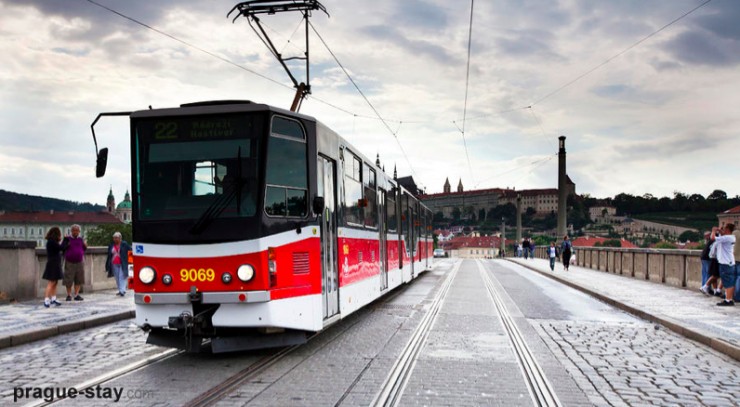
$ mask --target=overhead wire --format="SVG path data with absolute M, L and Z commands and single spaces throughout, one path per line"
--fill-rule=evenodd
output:
M 460 130 L 463 138 L 464 148 L 472 180 L 475 185 L 475 179 L 465 137 L 465 131 L 467 112 L 467 107 L 469 87 L 471 53 L 472 43 L 473 15 L 474 17 L 474 0 L 471 0 L 470 18 L 469 29 L 466 70 L 465 91 L 463 115 L 462 127 Z
M 93 0 L 84 0 L 90 3 L 106 10 L 134 23 L 144 27 L 168 38 L 220 60 L 226 63 L 248 72 L 271 82 L 278 85 L 292 90 L 292 87 L 274 79 L 246 67 L 207 50 L 181 39 L 133 18 L 123 14 L 117 11 L 99 3 Z
M 384 118 L 380 114 L 373 104 L 370 101 L 354 80 L 346 69 L 342 64 L 323 38 L 316 29 L 314 25 L 309 21 L 309 25 L 338 65 L 342 70 L 358 92 L 391 134 L 392 134 L 408 164 L 413 175 L 416 175 L 412 165 L 397 135 L 397 131 L 395 133 Z
M 682 15 L 631 45 L 618 53 L 607 59 L 598 65 L 580 75 L 574 79 L 561 86 L 533 102 L 531 106 L 538 104 L 556 94 L 609 63 L 613 60 L 628 52 L 650 38 L 672 25 L 691 14 L 700 8 L 712 1 L 713 0 L 705 0 L 705 1 Z

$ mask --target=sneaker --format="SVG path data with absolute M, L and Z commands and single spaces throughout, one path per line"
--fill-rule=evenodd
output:
M 733 306 L 735 305 L 734 301 L 731 300 L 729 301 L 724 300 L 716 304 L 718 306 Z
M 66 301 L 72 301 L 72 297 L 68 295 L 66 298 Z
M 700 289 L 701 292 L 706 295 L 711 295 L 711 294 L 708 287 L 704 286 L 703 285 Z
M 74 297 L 74 300 L 77 301 L 81 301 L 84 299 L 79 295 L 78 295 Z
M 45 308 L 49 308 L 50 307 L 50 303 L 46 302 L 43 303 L 43 304 Z
M 720 292 L 722 291 L 715 291 L 714 294 L 714 296 L 721 297 L 723 297 L 722 293 Z
M 56 306 L 61 306 L 62 304 L 58 301 L 55 299 L 51 301 L 51 304 L 54 304 Z

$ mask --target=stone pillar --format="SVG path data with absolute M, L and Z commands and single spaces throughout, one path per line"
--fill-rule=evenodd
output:
M 558 239 L 562 238 L 567 232 L 567 193 L 566 170 L 566 163 L 565 136 L 559 136 L 558 169 L 558 207 L 557 230 L 557 235 Z
M 521 194 L 517 194 L 516 203 L 516 244 L 520 243 L 522 239 L 522 218 L 521 220 L 522 212 L 522 201 Z
M 36 266 L 36 261 L 35 250 L 36 242 L 24 241 L 2 241 L 0 244 L 0 300 L 23 300 L 35 298 L 36 294 L 35 288 L 40 278 L 40 273 Z
M 502 219 L 502 228 L 500 245 L 500 249 L 501 257 L 505 256 L 506 249 L 505 251 L 506 236 L 505 221 L 506 220 Z

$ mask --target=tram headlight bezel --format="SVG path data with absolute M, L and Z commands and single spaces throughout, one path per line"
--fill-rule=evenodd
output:
M 250 281 L 254 278 L 255 274 L 254 267 L 248 264 L 242 264 L 237 270 L 237 275 L 238 279 L 245 283 Z
M 153 267 L 145 266 L 140 269 L 138 275 L 138 280 L 144 284 L 152 284 L 156 279 L 156 272 Z

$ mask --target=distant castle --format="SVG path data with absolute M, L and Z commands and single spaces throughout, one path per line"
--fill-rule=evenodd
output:
M 442 212 L 443 216 L 451 219 L 456 208 L 464 213 L 466 207 L 477 217 L 483 213 L 483 220 L 489 210 L 499 205 L 504 205 L 510 203 L 516 205 L 517 196 L 521 196 L 523 212 L 528 208 L 534 209 L 539 217 L 558 210 L 558 190 L 553 188 L 547 189 L 535 189 L 521 190 L 497 188 L 465 191 L 461 179 L 458 183 L 456 192 L 453 192 L 448 177 L 443 186 L 443 193 L 425 194 L 419 196 L 423 203 L 428 206 L 433 213 Z M 576 187 L 570 178 L 566 176 L 566 186 L 568 195 L 576 195 Z
M 130 196 L 129 191 L 127 190 L 124 197 L 124 200 L 116 206 L 115 202 L 115 198 L 112 191 L 112 186 L 107 197 L 106 210 L 107 212 L 112 214 L 122 221 L 124 223 L 131 223 L 132 217 L 132 204 Z

